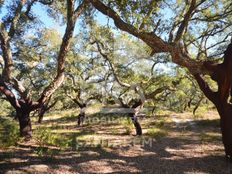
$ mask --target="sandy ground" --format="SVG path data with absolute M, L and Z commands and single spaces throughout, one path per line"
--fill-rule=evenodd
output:
M 219 127 L 214 125 L 216 117 L 212 117 L 212 113 L 208 113 L 204 119 L 198 120 L 193 119 L 189 114 L 184 113 L 182 114 L 171 114 L 169 120 L 164 126 L 168 128 L 168 134 L 165 136 L 152 136 L 146 135 L 146 129 L 144 129 L 145 136 L 137 137 L 130 135 L 125 135 L 119 126 L 111 125 L 88 125 L 78 128 L 71 126 L 72 121 L 67 120 L 67 126 L 70 121 L 70 128 L 66 127 L 64 128 L 69 129 L 83 129 L 89 129 L 94 131 L 94 134 L 90 137 L 95 143 L 86 144 L 86 147 L 73 150 L 65 150 L 53 156 L 39 156 L 35 154 L 36 145 L 33 141 L 20 144 L 18 146 L 0 150 L 0 173 L 12 174 L 25 173 L 67 174 L 82 173 L 120 173 L 169 174 L 228 174 L 232 173 L 232 165 L 225 160 L 223 148 L 220 138 L 220 131 Z M 155 117 L 151 117 L 141 121 L 144 128 L 154 126 L 153 123 L 158 119 Z M 111 129 L 119 129 L 115 134 Z M 49 118 L 46 123 L 48 125 Z

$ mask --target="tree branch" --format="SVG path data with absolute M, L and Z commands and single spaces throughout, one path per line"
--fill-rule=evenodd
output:
M 12 106 L 16 109 L 20 108 L 20 106 L 18 102 L 18 101 L 13 93 L 9 89 L 4 81 L 4 80 L 0 74 L 0 92 L 4 94 L 9 102 L 10 102 Z
M 119 85 L 125 87 L 129 88 L 132 86 L 129 84 L 125 83 L 120 80 L 117 74 L 114 66 L 107 54 L 105 54 L 103 53 L 99 43 L 99 41 L 95 41 L 95 42 L 97 45 L 98 50 L 101 55 L 109 64 L 111 69 L 116 81 L 117 81 Z
M 62 42 L 57 60 L 58 62 L 57 70 L 57 74 L 53 81 L 51 82 L 49 86 L 45 88 L 39 100 L 37 101 L 40 103 L 44 103 L 56 90 L 56 89 L 60 87 L 64 80 L 65 73 L 64 75 L 65 69 L 65 59 L 70 46 L 71 38 L 72 38 L 77 18 L 85 8 L 86 1 L 85 0 L 79 5 L 75 11 L 74 10 L 74 0 L 67 0 L 67 24 L 65 33 L 63 37 Z
M 171 50 L 171 47 L 159 37 L 153 33 L 145 32 L 139 30 L 132 25 L 129 24 L 123 21 L 117 13 L 109 7 L 103 4 L 101 1 L 97 0 L 89 0 L 92 5 L 98 10 L 105 15 L 108 16 L 114 20 L 114 22 L 115 26 L 122 30 L 127 32 L 139 38 L 149 45 L 151 48 L 155 50 L 155 52 L 167 52 Z
M 184 32 L 184 31 L 186 28 L 190 19 L 191 19 L 192 14 L 196 7 L 196 0 L 192 0 L 189 8 L 185 15 L 183 20 L 180 25 L 180 27 L 178 29 L 175 40 L 173 41 L 175 42 L 179 42 Z
M 152 33 L 140 31 L 132 25 L 127 23 L 123 21 L 120 17 L 114 10 L 109 7 L 105 5 L 99 0 L 89 0 L 92 5 L 99 11 L 105 15 L 113 19 L 114 22 L 116 27 L 117 27 L 123 31 L 127 32 L 142 40 L 149 46 L 153 49 L 153 53 L 158 53 L 162 52 L 171 53 L 172 59 L 173 62 L 181 66 L 186 67 L 190 70 L 191 73 L 199 73 L 203 70 L 206 72 L 208 71 L 203 69 L 203 63 L 203 62 L 196 61 L 192 59 L 183 51 L 182 46 L 178 43 L 170 43 L 166 42 L 159 37 L 154 33 L 152 31 Z
M 213 92 L 209 86 L 201 76 L 200 74 L 195 74 L 194 76 L 196 80 L 197 81 L 200 88 L 208 99 L 210 100 L 214 103 L 216 103 L 217 96 L 217 92 Z

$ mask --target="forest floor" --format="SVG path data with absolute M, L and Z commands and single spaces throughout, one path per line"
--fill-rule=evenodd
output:
M 76 116 L 75 111 L 64 111 L 64 114 L 59 112 L 55 112 L 46 116 L 42 124 L 33 123 L 34 134 L 35 138 L 27 142 L 20 141 L 14 146 L 0 149 L 0 173 L 12 174 L 25 173 L 67 174 L 80 173 L 114 173 L 173 174 L 204 174 L 208 173 L 213 174 L 228 174 L 232 173 L 232 164 L 225 160 L 223 146 L 221 142 L 221 138 L 219 124 L 219 117 L 215 111 L 209 111 L 205 113 L 203 117 L 194 118 L 191 113 L 178 113 L 168 112 L 139 119 L 143 128 L 143 136 L 138 137 L 133 135 L 134 131 L 133 126 L 128 119 L 117 115 L 101 114 L 88 114 L 85 122 L 82 126 L 78 127 L 76 123 Z

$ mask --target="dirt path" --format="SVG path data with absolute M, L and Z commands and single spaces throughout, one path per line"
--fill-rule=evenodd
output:
M 52 156 L 39 156 L 35 154 L 35 147 L 32 141 L 20 146 L 6 149 L 0 151 L 0 173 L 14 174 L 21 173 L 49 173 L 53 174 L 94 173 L 127 173 L 168 174 L 209 174 L 228 174 L 232 173 L 232 165 L 224 160 L 224 156 L 223 147 L 220 140 L 220 133 L 217 124 L 217 120 L 202 119 L 197 121 L 189 118 L 184 115 L 179 114 L 172 116 L 170 120 L 165 122 L 163 126 L 169 133 L 164 136 L 152 136 L 145 133 L 150 131 L 144 128 L 145 135 L 141 137 L 137 137 L 130 135 L 125 135 L 122 127 L 119 125 L 106 124 L 102 125 L 87 125 L 81 128 L 72 127 L 72 129 L 87 129 L 95 131 L 85 139 L 85 146 L 76 150 L 69 150 L 63 151 L 58 154 Z M 157 118 L 152 117 L 141 121 L 144 127 L 151 128 L 155 126 L 161 117 Z M 118 130 L 117 132 L 112 130 Z

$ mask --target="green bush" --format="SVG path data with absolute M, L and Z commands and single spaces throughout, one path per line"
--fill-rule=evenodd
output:
M 53 135 L 55 134 L 52 134 L 51 129 L 44 127 L 38 127 L 34 132 L 34 136 L 35 140 L 40 144 L 38 145 L 54 145 L 55 143 L 55 138 L 57 138 Z
M 158 138 L 159 137 L 163 137 L 167 135 L 168 134 L 167 130 L 163 129 L 156 127 L 158 128 L 149 128 L 147 131 L 147 135 L 150 136 Z
M 123 126 L 125 130 L 125 135 L 130 135 L 132 132 L 133 128 L 133 124 L 130 118 L 126 118 L 122 120 L 121 123 Z
M 37 148 L 36 153 L 41 156 L 41 155 L 45 154 L 48 155 L 51 153 L 52 155 L 54 150 L 48 149 L 47 145 L 48 146 L 53 146 L 57 147 L 61 150 L 65 148 L 69 147 L 70 143 L 71 140 L 61 135 L 56 134 L 51 132 L 53 131 L 50 128 L 42 127 L 43 126 L 39 127 L 34 131 L 34 137 L 37 142 L 38 142 L 39 146 L 39 148 Z M 56 151 L 55 153 L 57 153 Z
M 0 118 L 0 147 L 7 147 L 15 145 L 19 139 L 19 129 L 17 124 L 16 121 L 12 120 L 8 118 Z
M 35 149 L 35 153 L 40 157 L 44 156 L 48 156 L 52 157 L 57 154 L 59 154 L 60 150 L 58 149 L 49 149 L 48 147 L 44 147 L 40 146 Z

